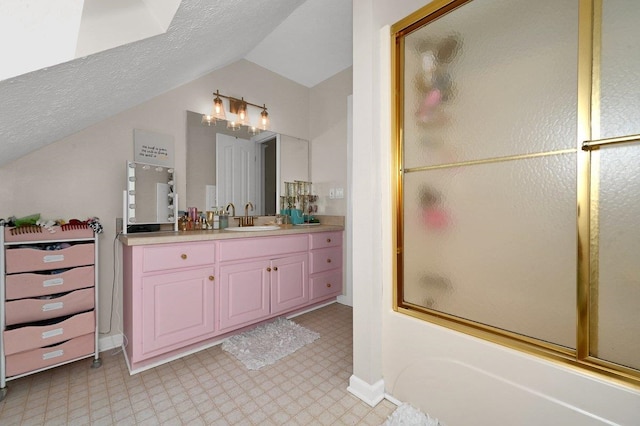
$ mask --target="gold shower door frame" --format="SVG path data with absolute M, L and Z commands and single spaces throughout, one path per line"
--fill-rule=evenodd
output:
M 391 29 L 392 130 L 393 154 L 392 182 L 394 205 L 392 219 L 395 232 L 393 242 L 395 250 L 394 269 L 393 307 L 395 311 L 506 346 L 527 352 L 587 373 L 606 377 L 612 380 L 635 387 L 640 387 L 640 371 L 591 356 L 597 346 L 598 283 L 598 247 L 599 229 L 598 225 L 599 161 L 599 147 L 606 145 L 640 142 L 640 134 L 599 140 L 600 132 L 600 63 L 602 24 L 602 0 L 579 0 L 577 117 L 576 148 L 569 151 L 577 153 L 577 224 L 578 232 L 576 349 L 572 350 L 532 338 L 405 302 L 403 298 L 404 263 L 404 213 L 403 186 L 405 169 L 403 164 L 404 94 L 404 37 L 411 32 L 473 0 L 436 0 L 393 25 Z

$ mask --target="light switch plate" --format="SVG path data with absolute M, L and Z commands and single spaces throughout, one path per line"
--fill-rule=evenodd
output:
M 341 199 L 344 198 L 344 189 L 342 188 L 336 188 L 335 191 L 335 198 Z
M 333 188 L 329 189 L 329 197 L 330 199 L 334 199 L 335 197 L 335 190 L 336 189 Z

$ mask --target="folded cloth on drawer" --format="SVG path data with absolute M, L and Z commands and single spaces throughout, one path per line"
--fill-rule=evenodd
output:
M 6 325 L 11 325 L 39 321 L 46 319 L 54 318 L 90 310 L 94 308 L 94 288 L 88 288 L 70 292 L 59 296 L 45 299 L 36 299 L 32 298 L 9 301 L 5 303 L 5 319 Z

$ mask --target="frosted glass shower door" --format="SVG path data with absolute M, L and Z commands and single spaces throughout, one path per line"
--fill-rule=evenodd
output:
M 566 351 L 576 349 L 576 139 L 576 114 L 578 1 L 483 0 L 471 1 L 409 33 L 404 39 L 402 188 L 403 266 L 399 305 L 482 325 L 561 346 Z
M 608 0 L 602 3 L 602 45 L 599 66 L 600 73 L 593 76 L 600 81 L 600 108 L 593 121 L 599 128 L 599 139 L 616 138 L 639 139 L 634 142 L 623 144 L 605 144 L 591 151 L 592 173 L 591 180 L 594 187 L 592 191 L 592 243 L 591 286 L 591 305 L 589 336 L 589 355 L 633 369 L 640 369 L 640 119 L 640 26 L 640 8 L 635 0 Z

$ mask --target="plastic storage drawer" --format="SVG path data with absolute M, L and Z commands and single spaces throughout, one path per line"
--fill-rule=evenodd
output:
M 55 274 L 47 274 L 25 273 L 10 275 L 6 276 L 6 300 L 12 300 L 31 297 L 35 297 L 75 290 L 94 286 L 95 276 L 95 271 L 94 266 L 85 266 L 71 269 Z
M 6 250 L 6 272 L 10 274 L 14 273 L 60 269 L 94 264 L 94 243 L 87 244 L 76 244 L 64 249 L 56 250 L 42 250 L 34 248 L 11 248 Z
M 6 317 L 6 325 L 11 325 L 39 321 L 68 315 L 93 309 L 95 304 L 93 287 L 74 291 L 60 296 L 47 299 L 23 299 L 11 301 L 5 303 Z
M 94 354 L 95 340 L 95 335 L 92 333 L 71 339 L 60 344 L 18 353 L 6 357 L 6 376 L 14 376 L 76 359 Z
M 5 355 L 12 355 L 12 354 L 51 345 L 80 336 L 95 332 L 95 316 L 93 310 L 73 316 L 53 324 L 41 326 L 26 326 L 4 332 Z

